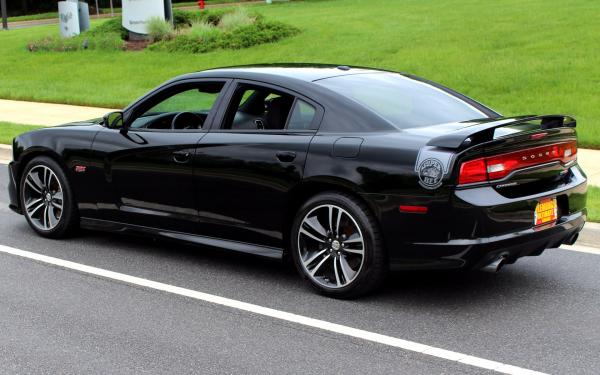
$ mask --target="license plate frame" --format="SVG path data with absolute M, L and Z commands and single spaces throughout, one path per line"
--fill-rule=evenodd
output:
M 556 197 L 539 200 L 535 207 L 534 214 L 534 226 L 540 226 L 557 223 L 558 215 L 558 206 Z

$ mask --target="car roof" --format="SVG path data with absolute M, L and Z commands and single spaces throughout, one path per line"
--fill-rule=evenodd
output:
M 186 75 L 186 78 L 219 77 L 226 78 L 237 78 L 241 79 L 248 78 L 256 78 L 261 77 L 265 78 L 278 79 L 286 78 L 299 80 L 307 82 L 312 82 L 328 78 L 347 75 L 370 73 L 380 73 L 385 71 L 376 69 L 357 67 L 353 67 L 342 65 L 306 64 L 269 64 L 267 65 L 254 65 L 236 66 L 212 69 Z

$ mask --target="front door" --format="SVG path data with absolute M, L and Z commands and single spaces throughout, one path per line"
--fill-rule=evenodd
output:
M 104 153 L 104 172 L 113 195 L 113 204 L 97 208 L 105 219 L 146 227 L 193 233 L 196 228 L 197 218 L 196 196 L 193 185 L 193 168 L 192 164 L 198 143 L 206 134 L 224 82 L 195 82 L 175 85 L 157 93 L 143 102 L 140 107 L 133 110 L 133 114 L 127 122 L 125 129 L 105 129 L 98 134 L 94 143 L 94 149 Z
M 199 143 L 196 159 L 195 184 L 198 190 L 199 229 L 202 234 L 243 242 L 281 248 L 285 223 L 289 192 L 301 181 L 307 153 L 322 111 L 316 104 L 276 88 L 250 82 L 238 82 L 232 87 L 228 106 L 219 123 Z

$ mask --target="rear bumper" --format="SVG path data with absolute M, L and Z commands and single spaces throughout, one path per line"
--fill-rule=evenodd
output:
M 427 197 L 403 196 L 387 196 L 379 206 L 381 225 L 391 268 L 396 269 L 442 269 L 483 267 L 501 255 L 507 258 L 506 262 L 510 263 L 523 256 L 541 254 L 546 248 L 557 247 L 564 243 L 569 243 L 582 228 L 586 220 L 587 179 L 577 165 L 571 168 L 570 180 L 553 190 L 534 195 L 516 198 L 508 198 L 500 194 L 491 186 L 443 192 Z M 558 204 L 559 218 L 555 224 L 548 226 L 534 227 L 534 213 L 537 205 L 541 200 L 555 196 Z M 402 204 L 415 204 L 428 206 L 427 214 L 416 214 L 400 213 L 397 206 Z
M 18 186 L 16 180 L 14 171 L 16 166 L 15 162 L 11 162 L 8 166 L 8 173 L 9 179 L 8 184 L 9 208 L 13 211 L 17 213 L 22 214 L 22 212 L 19 201 L 18 194 Z
M 476 239 L 459 239 L 441 243 L 416 243 L 407 245 L 408 248 L 420 253 L 422 257 L 410 259 L 392 259 L 390 266 L 394 270 L 407 269 L 442 269 L 465 268 L 482 268 L 500 256 L 506 256 L 506 263 L 512 263 L 522 256 L 539 255 L 546 249 L 557 247 L 564 243 L 568 242 L 578 233 L 582 230 L 586 220 L 586 209 L 568 216 L 564 216 L 554 225 L 547 227 L 531 228 L 524 230 L 496 236 Z

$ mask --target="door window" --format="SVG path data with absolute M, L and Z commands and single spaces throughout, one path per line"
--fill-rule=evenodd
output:
M 220 93 L 225 83 L 199 83 L 201 84 L 187 85 L 174 91 L 159 99 L 158 103 L 150 104 L 150 108 L 132 122 L 131 128 L 146 129 L 170 129 L 175 131 L 179 130 L 202 129 L 210 112 L 213 108 Z
M 285 129 L 291 111 L 295 101 L 295 97 L 291 95 L 269 88 L 254 85 L 240 84 L 235 91 L 230 102 L 224 121 L 222 128 L 228 130 L 281 130 Z

